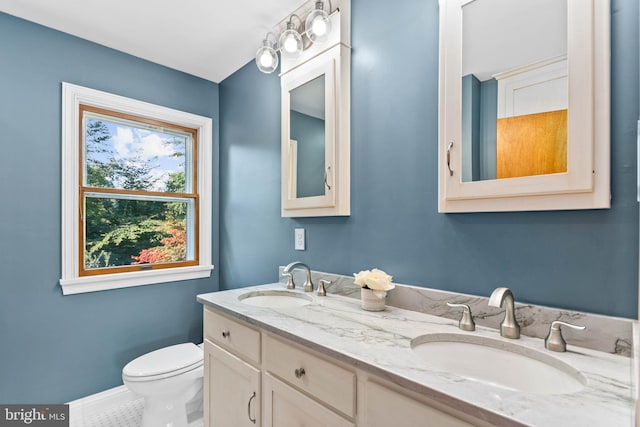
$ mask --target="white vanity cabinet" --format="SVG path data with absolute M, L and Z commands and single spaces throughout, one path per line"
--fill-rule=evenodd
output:
M 225 427 L 261 426 L 261 394 L 260 343 L 261 335 L 259 331 L 206 308 L 204 312 L 204 409 L 205 426 Z
M 205 389 L 204 393 L 205 427 L 231 427 L 252 426 L 275 427 L 303 426 L 310 427 L 389 427 L 419 426 L 458 427 L 489 425 L 448 407 L 342 362 L 255 327 L 205 306 L 204 312 L 205 360 Z

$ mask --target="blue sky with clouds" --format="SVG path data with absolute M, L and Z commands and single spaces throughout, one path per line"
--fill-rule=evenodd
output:
M 171 173 L 184 172 L 185 166 L 185 152 L 187 136 L 167 133 L 161 131 L 139 128 L 123 123 L 113 122 L 102 119 L 92 119 L 88 120 L 99 120 L 108 128 L 111 138 L 103 143 L 108 154 L 94 153 L 88 154 L 97 160 L 106 162 L 112 154 L 115 159 L 133 163 L 138 162 L 148 162 L 153 167 L 152 176 L 157 180 L 153 187 L 148 189 L 155 191 L 165 191 L 167 179 Z M 175 139 L 182 142 L 179 144 L 174 144 Z M 183 154 L 177 158 L 176 154 Z

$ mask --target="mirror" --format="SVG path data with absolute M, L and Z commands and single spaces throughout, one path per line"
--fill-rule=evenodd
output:
M 609 0 L 440 0 L 439 135 L 439 212 L 474 212 L 606 208 L 610 207 L 609 116 L 609 15 Z
M 477 0 L 463 5 L 462 16 L 462 178 L 464 182 L 567 172 L 567 117 L 568 99 L 567 56 L 567 0 Z
M 297 198 L 320 196 L 325 195 L 325 76 L 322 75 L 295 88 L 289 92 L 290 100 L 290 149 L 296 177 L 294 181 L 295 189 L 292 189 Z

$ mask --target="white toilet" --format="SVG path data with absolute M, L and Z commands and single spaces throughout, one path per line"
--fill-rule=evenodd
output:
M 145 398 L 142 421 L 142 427 L 188 427 L 186 404 L 198 394 L 202 388 L 203 380 L 203 350 L 193 343 L 184 343 L 159 349 L 143 355 L 131 361 L 123 368 L 122 375 L 124 384 L 134 393 Z

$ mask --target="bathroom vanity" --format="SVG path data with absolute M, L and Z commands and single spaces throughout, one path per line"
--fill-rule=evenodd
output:
M 567 353 L 555 353 L 544 349 L 543 340 L 526 336 L 514 341 L 500 337 L 497 330 L 481 326 L 472 332 L 461 331 L 456 320 L 388 306 L 382 313 L 362 311 L 359 299 L 329 293 L 324 297 L 297 289 L 287 294 L 283 283 L 258 286 L 200 295 L 197 300 L 204 305 L 205 372 L 205 426 L 370 426 L 513 426 L 526 425 L 543 426 L 632 426 L 635 422 L 632 358 L 570 345 Z M 519 385 L 510 388 L 472 379 L 432 366 L 416 349 L 424 340 L 435 339 L 487 342 L 537 358 L 575 381 L 565 389 L 551 387 L 538 389 L 518 389 Z M 493 360 L 477 360 L 478 365 L 492 369 L 501 364 Z M 464 358 L 465 354 L 451 354 L 452 359 Z

